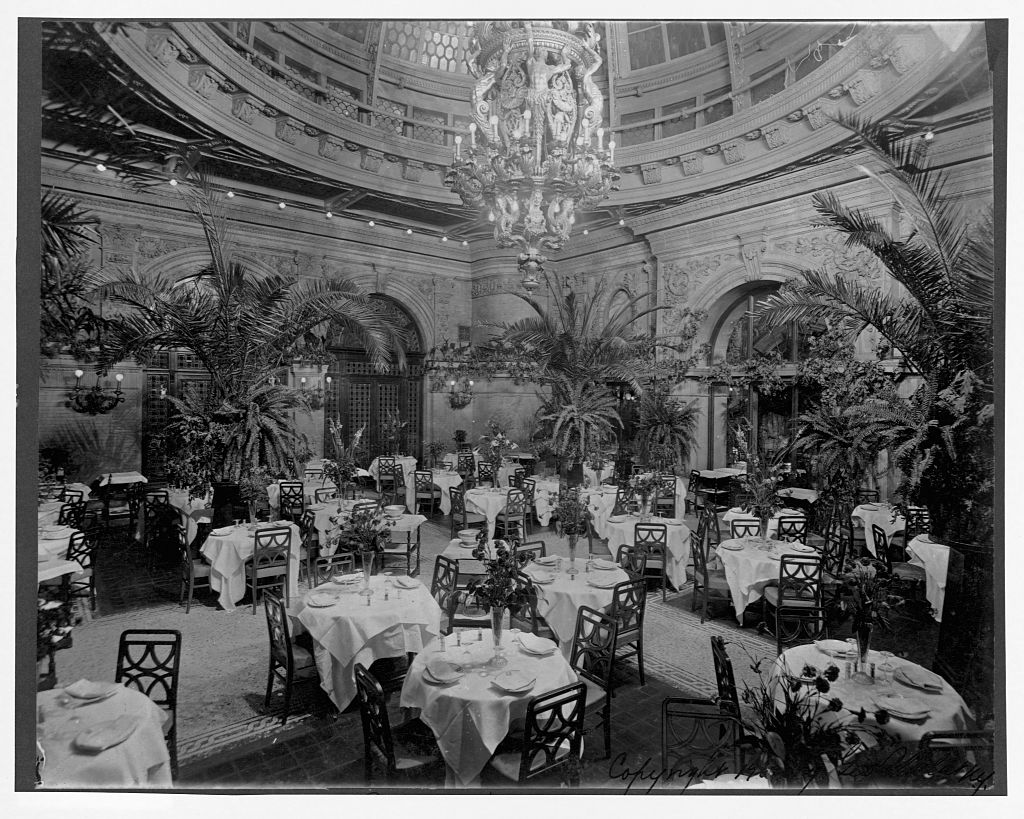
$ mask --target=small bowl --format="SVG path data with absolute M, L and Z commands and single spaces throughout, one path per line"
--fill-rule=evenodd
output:
M 402 516 L 405 511 L 405 507 L 402 505 L 386 505 L 383 510 L 385 515 L 391 518 L 397 518 Z
M 466 544 L 475 543 L 478 536 L 478 531 L 474 529 L 468 529 L 466 530 L 460 530 L 458 533 L 459 540 Z

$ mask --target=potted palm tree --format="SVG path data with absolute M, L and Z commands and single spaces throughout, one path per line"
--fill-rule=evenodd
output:
M 699 414 L 694 402 L 686 404 L 670 399 L 668 387 L 658 385 L 645 390 L 640 399 L 639 417 L 636 426 L 636 439 L 642 464 L 647 463 L 662 468 L 672 467 L 680 469 L 688 458 L 689 453 L 696 443 L 696 431 Z

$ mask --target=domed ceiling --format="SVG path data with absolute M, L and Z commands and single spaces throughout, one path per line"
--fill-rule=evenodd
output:
M 490 235 L 490 226 L 444 184 L 457 139 L 468 136 L 474 78 L 467 69 L 481 24 L 466 21 L 347 20 L 286 22 L 233 20 L 228 22 L 54 23 L 44 26 L 43 105 L 44 152 L 57 157 L 132 157 L 151 164 L 156 182 L 167 178 L 160 159 L 188 147 L 203 152 L 214 178 L 255 198 L 284 196 L 301 207 L 468 240 Z M 910 128 L 941 128 L 968 118 L 985 116 L 988 81 L 983 27 L 916 24 L 794 23 L 726 23 L 719 21 L 633 21 L 594 24 L 595 48 L 601 62 L 592 79 L 604 101 L 603 126 L 618 143 L 614 161 L 623 174 L 618 189 L 590 213 L 578 214 L 577 225 L 593 228 L 815 163 L 844 148 L 845 133 L 831 125 L 830 115 L 844 108 L 897 119 Z M 576 21 L 532 21 L 523 24 L 576 30 Z

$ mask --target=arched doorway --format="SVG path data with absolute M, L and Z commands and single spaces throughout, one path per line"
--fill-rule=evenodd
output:
M 328 423 L 331 418 L 341 422 L 346 442 L 356 429 L 366 426 L 362 441 L 367 459 L 383 454 L 393 454 L 384 452 L 382 423 L 388 412 L 397 412 L 406 425 L 405 451 L 419 458 L 422 454 L 424 348 L 421 333 L 414 319 L 402 306 L 387 297 L 374 294 L 371 298 L 372 304 L 395 325 L 404 329 L 408 337 L 407 370 L 399 372 L 394 366 L 383 372 L 375 369 L 358 340 L 344 333 L 332 340 L 331 349 L 333 358 L 327 369 L 332 381 L 331 388 L 325 398 L 324 426 L 325 455 L 331 456 Z

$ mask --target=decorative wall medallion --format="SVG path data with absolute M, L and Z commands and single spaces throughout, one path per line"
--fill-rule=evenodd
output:
M 367 149 L 363 151 L 360 162 L 361 168 L 366 171 L 374 173 L 378 172 L 383 161 L 383 152 Z
M 646 163 L 641 166 L 644 185 L 657 184 L 662 181 L 662 166 L 656 163 Z
M 769 149 L 775 149 L 785 144 L 788 140 L 787 130 L 782 124 L 776 123 L 762 128 L 762 134 L 766 144 Z
M 681 158 L 682 170 L 684 176 L 691 176 L 699 174 L 703 171 L 703 157 L 699 154 L 690 154 Z
M 812 129 L 816 130 L 828 124 L 833 121 L 835 110 L 835 105 L 821 100 L 817 100 L 805 108 L 805 111 L 808 123 Z
M 728 164 L 732 164 L 741 161 L 745 158 L 743 150 L 743 144 L 738 141 L 733 141 L 728 143 L 722 143 L 721 148 L 724 161 Z
M 303 133 L 303 123 L 291 117 L 285 116 L 277 119 L 275 131 L 277 138 L 289 144 L 293 145 L 297 142 L 299 135 Z
M 858 105 L 860 105 L 866 102 L 878 93 L 878 75 L 873 71 L 862 70 L 857 72 L 851 80 L 846 83 L 846 88 L 854 102 Z
M 147 52 L 162 65 L 167 66 L 176 60 L 180 52 L 178 46 L 173 42 L 167 29 L 155 28 L 147 32 L 146 46 Z
M 820 230 L 803 235 L 797 238 L 774 242 L 774 247 L 781 252 L 809 257 L 810 263 L 824 267 L 828 271 L 846 276 L 856 276 L 869 281 L 879 280 L 881 276 L 881 262 L 866 248 L 848 248 L 842 235 L 835 231 L 827 230 Z
M 260 113 L 262 105 L 261 101 L 252 95 L 243 93 L 232 96 L 232 114 L 247 125 L 251 125 L 254 121 L 258 113 Z
M 750 141 L 754 141 L 758 140 L 761 136 L 761 129 L 755 129 L 744 134 L 744 138 Z
M 803 109 L 798 109 L 786 116 L 786 120 L 793 123 L 797 122 L 803 119 L 805 115 Z
M 216 75 L 210 67 L 205 65 L 199 65 L 189 68 L 188 81 L 189 87 L 205 98 L 210 98 L 217 89 L 217 80 Z
M 415 160 L 408 159 L 404 162 L 403 169 L 403 178 L 408 181 L 419 182 L 421 178 L 423 170 L 423 163 Z
M 663 160 L 663 166 L 670 167 L 675 165 L 680 162 L 680 157 L 676 156 L 672 156 L 674 157 L 669 157 Z
M 337 160 L 341 154 L 343 147 L 343 142 L 328 134 L 324 134 L 319 137 L 318 146 L 318 155 L 329 160 Z
M 925 47 L 920 37 L 899 37 L 894 43 L 887 56 L 894 69 L 898 74 L 904 74 L 920 62 L 925 57 Z

